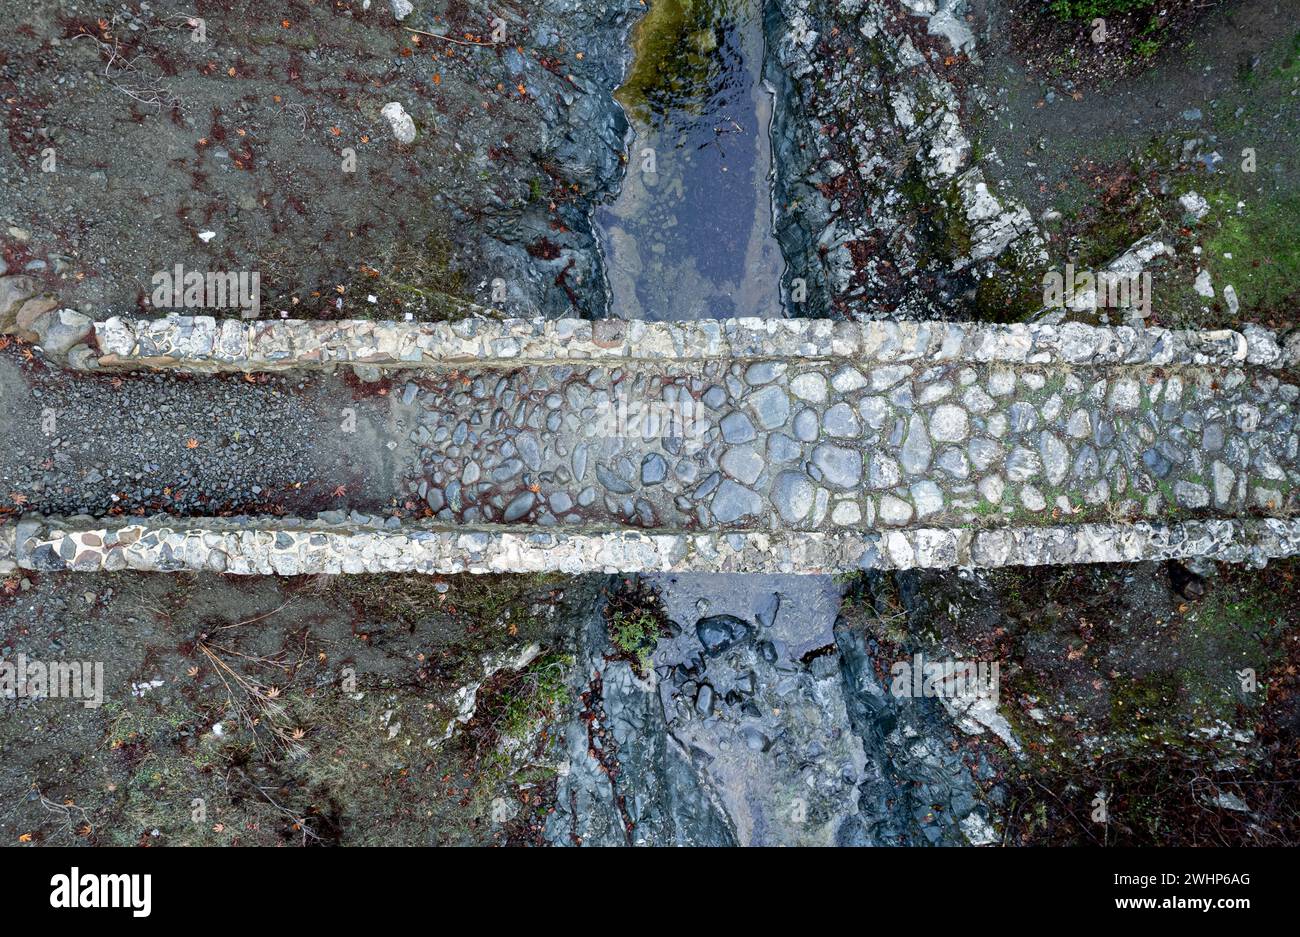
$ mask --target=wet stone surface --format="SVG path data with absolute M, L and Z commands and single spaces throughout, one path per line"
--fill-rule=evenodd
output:
M 641 678 L 625 660 L 611 660 L 603 620 L 595 613 L 581 632 L 572 693 L 583 702 L 583 718 L 566 725 L 567 770 L 558 784 L 555 812 L 547 819 L 547 840 L 556 845 L 875 845 L 984 843 L 993 836 L 975 779 L 991 769 L 981 756 L 970 766 L 954 744 L 955 733 L 934 701 L 894 698 L 874 674 L 875 647 L 840 618 L 841 586 L 831 577 L 673 574 L 647 577 L 662 595 L 673 633 L 660 640 L 649 671 Z
M 1295 402 L 1300 390 L 1267 374 L 1220 368 L 1017 368 L 959 363 L 826 368 L 814 362 L 712 363 L 686 367 L 537 366 L 510 371 L 421 372 L 402 391 L 413 456 L 407 489 L 437 521 L 449 523 L 528 523 L 542 526 L 619 525 L 668 530 L 949 526 L 1012 521 L 1021 525 L 1176 515 L 1276 515 L 1295 505 L 1300 472 Z

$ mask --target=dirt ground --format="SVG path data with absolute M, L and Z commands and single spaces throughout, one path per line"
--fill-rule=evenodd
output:
M 987 34 L 983 61 L 970 71 L 976 146 L 991 175 L 1044 223 L 1052 264 L 1094 269 L 1119 256 L 1143 236 L 1158 235 L 1176 254 L 1153 262 L 1153 324 L 1175 327 L 1229 327 L 1252 321 L 1276 328 L 1295 326 L 1300 287 L 1300 253 L 1294 233 L 1300 226 L 1300 110 L 1294 105 L 1300 89 L 1300 9 L 1293 0 L 1227 0 L 1217 3 L 1171 3 L 1108 19 L 1112 31 L 1104 43 L 1091 42 L 1089 17 L 1064 22 L 1030 4 L 978 3 Z M 1193 192 L 1206 199 L 1208 212 L 1197 220 L 1179 200 Z M 1208 271 L 1214 296 L 1198 295 L 1193 285 L 1202 269 Z M 1236 309 L 1224 294 L 1228 283 L 1235 289 Z M 1145 31 L 1152 16 L 1165 25 Z
M 851 593 L 844 615 L 903 658 L 919 652 L 936 659 L 999 661 L 999 708 L 1024 746 L 1024 757 L 1013 757 L 987 734 L 985 751 L 998 757 L 1004 769 L 985 783 L 1004 812 L 1003 842 L 1010 844 L 1139 845 L 1252 845 L 1293 843 L 1300 832 L 1300 812 L 1290 792 L 1300 761 L 1300 612 L 1296 583 L 1300 564 L 1285 560 L 1258 572 L 1229 565 L 1158 563 L 1010 569 L 956 574 L 912 573 L 870 578 Z M 1105 800 L 1105 821 L 1095 817 L 1098 796 Z
M 589 198 L 604 186 L 602 163 L 618 164 L 600 126 L 567 106 L 577 90 L 611 88 L 615 77 L 592 51 L 603 39 L 588 17 L 559 20 L 545 5 L 438 0 L 399 25 L 386 2 L 304 0 L 131 4 L 3 0 L 0 18 L 13 26 L 0 41 L 0 85 L 8 144 L 0 149 L 0 251 L 10 272 L 31 272 L 69 304 L 91 315 L 149 313 L 153 274 L 174 269 L 259 272 L 264 316 L 290 311 L 295 317 L 447 317 L 467 297 L 516 313 L 593 315 L 604 298 L 585 226 Z M 418 129 L 413 144 L 398 143 L 380 109 L 393 101 L 403 104 Z M 506 21 L 508 42 L 489 43 L 490 24 L 497 15 Z M 493 299 L 490 283 L 503 279 L 506 297 Z M 535 270 L 534 256 L 553 262 Z
M 99 709 L 66 699 L 4 701 L 0 729 L 0 841 L 129 845 L 265 845 L 503 843 L 534 839 L 554 774 L 543 724 L 565 701 L 559 680 L 571 631 L 565 609 L 590 602 L 598 581 L 520 577 L 251 579 L 134 574 L 40 579 L 28 573 L 0 592 L 0 656 L 103 661 L 106 692 Z M 464 702 L 454 691 L 481 683 L 477 710 L 452 738 L 444 738 Z M 522 670 L 485 680 L 483 662 L 516 660 L 533 647 Z

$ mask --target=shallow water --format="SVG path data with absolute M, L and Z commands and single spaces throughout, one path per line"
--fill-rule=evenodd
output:
M 782 317 L 779 282 L 784 262 L 772 234 L 770 124 L 773 98 L 762 82 L 764 43 L 760 0 L 658 0 L 633 33 L 634 59 L 626 81 L 617 95 L 633 126 L 626 175 L 616 201 L 597 210 L 596 219 L 610 284 L 612 317 L 628 319 L 667 320 L 741 316 Z

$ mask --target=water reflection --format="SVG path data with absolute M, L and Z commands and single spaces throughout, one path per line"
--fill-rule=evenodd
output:
M 634 31 L 634 63 L 618 95 L 636 134 L 629 148 L 627 172 L 618 198 L 596 212 L 611 289 L 611 316 L 660 320 L 740 316 L 781 316 L 779 282 L 783 260 L 772 234 L 769 129 L 773 99 L 761 81 L 764 47 L 760 0 L 657 0 Z

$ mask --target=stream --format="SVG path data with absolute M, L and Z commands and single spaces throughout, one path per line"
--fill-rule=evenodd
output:
M 774 96 L 761 80 L 765 50 L 761 0 L 657 0 L 633 31 L 633 58 L 624 83 L 616 95 L 631 125 L 626 174 L 616 199 L 595 212 L 610 289 L 610 316 L 625 319 L 672 320 L 745 316 L 783 317 L 779 286 L 784 263 L 773 233 L 770 129 Z
M 949 745 L 949 726 L 936 705 L 914 705 L 893 698 L 875 677 L 875 644 L 843 624 L 840 612 L 845 586 L 831 576 L 664 574 L 645 576 L 672 624 L 672 635 L 659 637 L 649 674 L 641 675 L 625 660 L 613 659 L 603 608 L 593 609 L 578 629 L 576 681 L 570 692 L 586 706 L 585 718 L 565 725 L 567 763 L 547 837 L 555 844 L 833 845 L 958 844 L 966 841 L 959 827 L 975 807 L 970 778 Z M 594 214 L 610 289 L 610 316 L 626 319 L 669 320 L 747 316 L 784 317 L 779 283 L 785 263 L 773 233 L 771 128 L 775 98 L 762 77 L 767 49 L 761 0 L 655 0 L 632 33 L 632 63 L 616 96 L 631 124 L 625 177 L 615 200 Z

